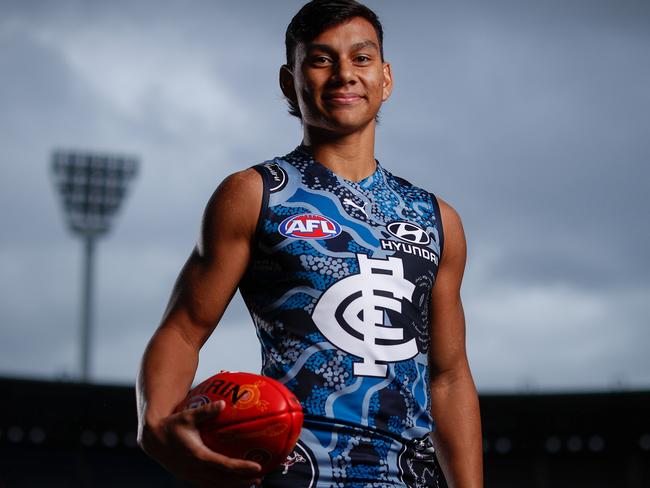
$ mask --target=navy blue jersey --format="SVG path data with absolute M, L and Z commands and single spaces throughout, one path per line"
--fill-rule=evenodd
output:
M 440 475 L 429 436 L 435 425 L 431 417 L 428 367 L 430 299 L 443 247 L 443 235 L 438 204 L 433 195 L 388 172 L 377 162 L 376 172 L 359 182 L 344 179 L 313 159 L 308 148 L 300 146 L 287 155 L 256 166 L 264 181 L 264 196 L 249 266 L 240 284 L 241 293 L 253 319 L 262 349 L 262 374 L 279 380 L 295 393 L 303 406 L 305 421 L 299 444 L 283 465 L 265 480 L 265 486 L 346 487 L 435 486 Z

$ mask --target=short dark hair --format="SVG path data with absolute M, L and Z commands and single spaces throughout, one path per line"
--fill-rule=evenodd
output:
M 301 8 L 291 21 L 287 28 L 285 37 L 286 55 L 286 65 L 293 70 L 295 66 L 295 50 L 299 43 L 309 43 L 325 30 L 331 27 L 345 23 L 355 17 L 364 18 L 372 24 L 376 32 L 379 43 L 381 60 L 384 61 L 383 42 L 383 30 L 377 15 L 367 7 L 354 0 L 312 0 Z M 301 113 L 297 103 L 287 98 L 289 109 L 289 113 L 301 119 Z

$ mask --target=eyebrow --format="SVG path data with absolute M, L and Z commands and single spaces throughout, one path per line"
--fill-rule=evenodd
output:
M 351 46 L 351 50 L 354 51 L 366 48 L 373 48 L 378 51 L 379 49 L 377 45 L 374 41 L 370 40 L 366 40 L 354 44 Z M 335 50 L 329 45 L 325 44 L 309 44 L 307 47 L 307 51 L 315 50 L 319 49 L 324 51 L 331 52 Z

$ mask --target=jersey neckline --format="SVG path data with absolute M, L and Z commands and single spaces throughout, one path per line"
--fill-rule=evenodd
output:
M 375 157 L 376 168 L 371 174 L 358 181 L 348 179 L 338 174 L 319 161 L 314 158 L 310 147 L 300 143 L 296 148 L 295 151 L 299 152 L 308 158 L 310 163 L 321 168 L 339 180 L 355 187 L 362 189 L 368 189 L 380 176 L 381 172 L 383 169 L 378 160 Z

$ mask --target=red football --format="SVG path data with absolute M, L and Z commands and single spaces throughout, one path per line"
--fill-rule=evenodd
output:
M 262 474 L 268 473 L 285 459 L 297 442 L 303 423 L 302 407 L 297 399 L 282 383 L 267 377 L 249 373 L 223 371 L 204 381 L 190 391 L 184 401 L 177 407 L 177 411 L 198 407 L 215 401 L 224 400 L 226 404 L 225 408 L 216 416 L 200 424 L 199 428 L 203 442 L 211 449 L 230 457 L 255 461 L 262 466 Z

